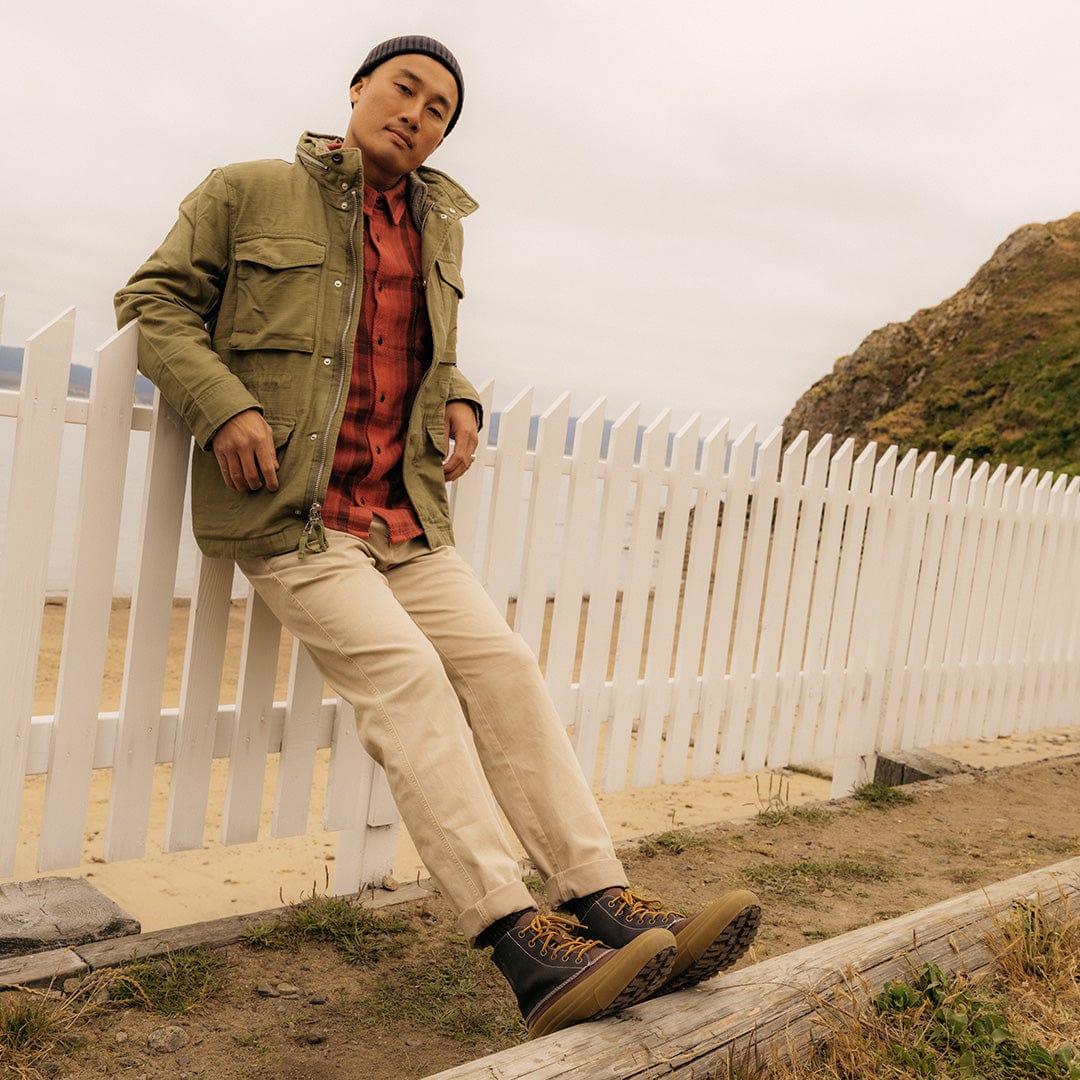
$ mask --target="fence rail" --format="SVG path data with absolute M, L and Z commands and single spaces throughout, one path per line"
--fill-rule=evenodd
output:
M 586 773 L 604 790 L 814 762 L 832 769 L 836 793 L 846 792 L 879 752 L 1080 722 L 1080 479 L 885 449 L 795 438 L 784 450 L 779 428 L 758 441 L 754 427 L 733 437 L 726 423 L 703 435 L 696 417 L 672 433 L 669 412 L 642 419 L 637 406 L 610 422 L 601 400 L 574 422 L 565 394 L 536 416 L 528 389 L 500 413 L 497 442 L 479 449 L 477 464 L 451 491 L 457 544 L 538 657 Z M 324 828 L 340 833 L 333 888 L 345 893 L 390 871 L 398 818 L 383 775 L 358 745 L 349 708 L 330 698 L 305 649 L 293 647 L 285 701 L 274 701 L 281 628 L 256 596 L 249 594 L 236 700 L 222 705 L 222 673 L 234 565 L 226 560 L 197 559 L 178 708 L 161 707 L 190 449 L 189 435 L 168 405 L 134 406 L 135 329 L 122 330 L 97 351 L 88 403 L 66 398 L 75 313 L 72 309 L 27 341 L 20 391 L 0 391 L 0 414 L 17 420 L 0 579 L 0 741 L 0 877 L 12 875 L 19 831 L 36 830 L 39 871 L 79 865 L 92 769 L 111 769 L 105 858 L 138 858 L 145 852 L 155 764 L 172 762 L 164 847 L 170 852 L 203 845 L 212 759 L 229 759 L 221 839 L 228 844 L 256 840 L 268 755 L 279 753 L 272 836 L 305 832 L 318 750 L 330 749 Z M 74 552 L 54 713 L 32 716 L 46 571 L 57 499 L 59 450 L 65 424 L 86 424 Z M 119 711 L 98 713 L 131 433 L 150 429 L 137 562 Z M 46 774 L 44 811 L 39 822 L 19 822 L 24 777 Z

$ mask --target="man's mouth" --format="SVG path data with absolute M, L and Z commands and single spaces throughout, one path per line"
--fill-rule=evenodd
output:
M 405 148 L 412 149 L 413 144 L 411 138 L 405 133 L 397 129 L 391 128 L 386 128 Z

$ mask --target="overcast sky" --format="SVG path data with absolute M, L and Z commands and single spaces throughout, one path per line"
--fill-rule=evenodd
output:
M 69 305 L 77 306 L 76 357 L 83 360 L 113 331 L 111 294 L 167 233 L 181 198 L 215 165 L 258 157 L 291 157 L 301 131 L 342 132 L 347 119 L 347 81 L 372 43 L 400 33 L 430 33 L 453 49 L 465 73 L 466 100 L 459 126 L 429 162 L 454 176 L 481 204 L 467 224 L 459 363 L 476 383 L 495 378 L 498 406 L 527 383 L 537 388 L 537 412 L 561 390 L 572 390 L 575 412 L 604 394 L 612 417 L 638 399 L 647 420 L 666 404 L 679 422 L 698 410 L 707 422 L 778 424 L 799 395 L 874 328 L 936 303 L 962 286 L 1005 236 L 1023 223 L 1061 218 L 1080 208 L 1078 0 L 710 0 L 579 0 L 308 1 L 10 0 L 0 8 L 0 292 L 7 296 L 1 340 L 15 346 Z

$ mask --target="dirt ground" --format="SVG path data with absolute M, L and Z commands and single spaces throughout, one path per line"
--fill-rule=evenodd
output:
M 1037 762 L 972 772 L 911 786 L 912 801 L 880 809 L 855 800 L 795 807 L 775 797 L 771 812 L 622 845 L 620 849 L 635 887 L 691 911 L 732 885 L 756 888 L 765 907 L 762 928 L 747 964 L 1080 854 L 1080 754 Z M 439 1020 L 416 1021 L 408 1016 L 409 990 L 449 957 L 459 962 L 465 953 L 442 899 L 436 896 L 388 910 L 404 916 L 416 933 L 404 935 L 404 951 L 371 967 L 347 966 L 330 946 L 314 943 L 282 952 L 235 946 L 226 951 L 225 989 L 199 1009 L 172 1019 L 129 1008 L 108 1007 L 81 1023 L 69 1052 L 54 1057 L 50 1075 L 78 1080 L 93 1077 L 321 1080 L 372 1075 L 388 1080 L 424 1077 L 519 1041 L 525 1035 L 514 1017 L 510 993 L 490 964 L 483 964 L 470 1000 L 446 997 Z M 181 1029 L 179 1048 L 164 1052 L 149 1048 L 148 1036 L 170 1025 Z M 291 984 L 299 996 L 264 997 L 256 991 L 258 983 Z M 505 1019 L 486 1034 L 476 1018 L 497 1014 Z

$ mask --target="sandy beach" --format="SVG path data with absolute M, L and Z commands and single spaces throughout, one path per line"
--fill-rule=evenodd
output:
M 330 752 L 319 753 L 307 834 L 295 838 L 269 839 L 277 760 L 272 754 L 268 766 L 259 842 L 225 847 L 218 841 L 227 774 L 227 761 L 214 762 L 204 843 L 201 849 L 168 854 L 162 852 L 170 766 L 156 768 L 146 856 L 134 862 L 104 863 L 103 852 L 109 781 L 108 769 L 94 772 L 81 866 L 64 873 L 84 876 L 150 930 L 274 907 L 325 887 L 333 872 L 336 836 L 320 828 Z M 830 780 L 799 772 L 767 772 L 601 794 L 600 807 L 616 842 L 668 830 L 752 816 L 776 799 L 792 806 L 829 798 Z M 982 769 L 1080 752 L 1080 726 L 936 748 L 938 752 Z M 63 624 L 63 602 L 50 602 L 45 612 L 35 714 L 52 713 Z M 21 821 L 23 826 L 13 881 L 40 877 L 34 866 L 36 834 L 45 788 L 45 776 L 31 776 L 25 783 Z M 100 709 L 116 709 L 119 699 L 127 605 L 119 601 L 114 607 L 109 653 Z M 188 606 L 180 601 L 174 608 L 173 643 L 166 680 L 165 706 L 177 704 Z M 394 867 L 394 878 L 405 883 L 427 875 L 406 832 L 400 831 Z M 223 701 L 235 687 L 239 650 L 230 647 L 223 684 Z M 232 617 L 238 630 L 244 618 L 243 603 L 233 604 Z M 292 641 L 282 641 L 282 655 L 287 659 Z

